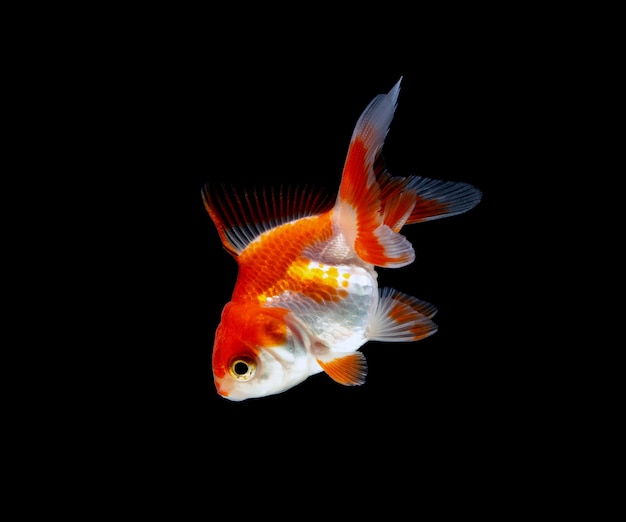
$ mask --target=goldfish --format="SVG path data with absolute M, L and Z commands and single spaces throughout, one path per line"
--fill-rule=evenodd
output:
M 206 183 L 201 189 L 203 203 L 216 228 L 224 248 L 237 261 L 237 277 L 230 301 L 225 304 L 215 333 L 212 354 L 212 374 L 217 393 L 228 400 L 240 401 L 280 394 L 322 371 L 340 385 L 355 386 L 364 384 L 368 370 L 366 358 L 360 348 L 369 341 L 406 342 L 423 340 L 437 332 L 436 306 L 393 288 L 378 285 L 377 267 L 398 268 L 411 264 L 415 258 L 414 247 L 401 232 L 403 226 L 465 213 L 481 201 L 482 191 L 468 183 L 416 176 L 394 176 L 386 169 L 382 149 L 396 109 L 402 81 L 401 77 L 388 93 L 376 95 L 360 115 L 353 130 L 337 193 L 334 197 L 308 185 L 239 188 L 225 183 Z

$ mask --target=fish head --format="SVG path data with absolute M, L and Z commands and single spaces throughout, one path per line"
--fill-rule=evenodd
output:
M 309 374 L 309 359 L 306 334 L 298 324 L 290 319 L 288 310 L 280 308 L 230 302 L 225 306 L 220 323 L 216 331 L 212 360 L 213 376 L 217 392 L 226 399 L 237 401 L 280 393 L 305 380 Z

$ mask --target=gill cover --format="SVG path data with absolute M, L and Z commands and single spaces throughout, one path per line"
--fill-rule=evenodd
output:
M 212 359 L 214 381 L 219 394 L 227 399 L 237 401 L 279 393 L 306 379 L 308 375 L 308 359 L 305 339 L 306 335 L 289 318 L 289 311 L 281 308 L 263 307 L 256 304 L 230 302 L 225 307 L 216 334 Z

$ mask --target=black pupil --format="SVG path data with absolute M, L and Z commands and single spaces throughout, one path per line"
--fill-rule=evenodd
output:
M 235 373 L 239 375 L 243 375 L 247 373 L 248 371 L 248 366 L 245 362 L 241 361 L 239 361 L 235 363 L 234 368 Z

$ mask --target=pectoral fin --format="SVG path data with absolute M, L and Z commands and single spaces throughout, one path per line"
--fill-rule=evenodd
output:
M 335 381 L 343 385 L 351 386 L 356 385 L 361 385 L 365 382 L 365 378 L 367 374 L 367 365 L 365 357 L 361 352 L 354 352 L 347 354 L 329 354 L 319 355 L 316 360 L 325 372 Z

